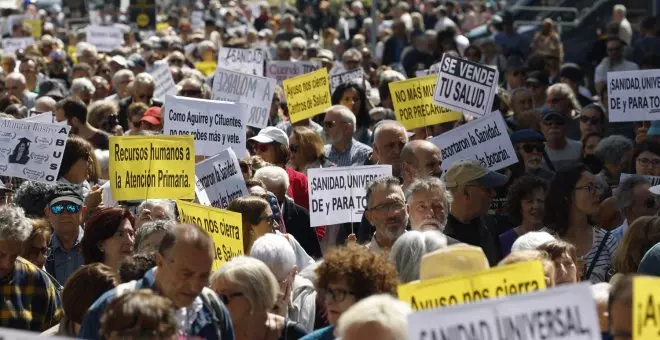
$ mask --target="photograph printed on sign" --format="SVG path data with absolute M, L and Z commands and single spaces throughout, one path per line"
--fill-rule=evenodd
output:
M 264 60 L 264 54 L 262 50 L 258 49 L 247 49 L 222 47 L 218 54 L 218 58 L 217 67 L 252 75 L 263 76 Z
M 200 162 L 195 165 L 195 191 L 200 204 L 223 209 L 227 207 L 231 201 L 239 197 L 245 196 L 249 195 L 237 157 L 233 150 L 230 148 L 222 151 L 217 155 Z
M 660 120 L 660 69 L 651 69 L 647 70 L 633 71 L 607 72 L 607 101 L 609 117 L 609 122 L 651 121 L 656 120 Z

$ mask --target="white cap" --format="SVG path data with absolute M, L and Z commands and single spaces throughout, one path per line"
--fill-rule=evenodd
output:
M 289 146 L 289 141 L 288 137 L 284 131 L 276 127 L 269 126 L 259 131 L 258 135 L 249 139 L 257 142 L 261 144 L 267 144 L 275 142 L 284 145 L 288 148 Z
M 127 67 L 127 59 L 120 55 L 116 55 L 111 58 L 111 62 L 114 62 L 118 64 L 123 67 Z

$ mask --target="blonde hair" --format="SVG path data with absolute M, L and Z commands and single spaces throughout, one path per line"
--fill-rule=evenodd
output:
M 237 288 L 237 291 L 243 294 L 249 302 L 253 312 L 267 312 L 271 310 L 275 304 L 280 286 L 271 270 L 261 261 L 254 258 L 243 256 L 238 256 L 226 263 L 211 275 L 210 281 L 211 285 L 219 279 L 225 280 Z
M 546 94 L 549 95 L 552 93 L 556 93 L 566 97 L 569 101 L 571 105 L 573 110 L 578 113 L 581 112 L 582 108 L 577 99 L 575 94 L 571 88 L 566 84 L 562 83 L 559 83 L 552 85 L 547 89 Z

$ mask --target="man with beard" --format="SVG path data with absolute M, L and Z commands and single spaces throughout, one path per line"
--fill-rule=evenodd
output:
M 327 110 L 323 122 L 323 132 L 328 144 L 324 146 L 326 159 L 340 167 L 343 166 L 352 166 L 364 164 L 372 151 L 370 147 L 354 139 L 353 136 L 356 130 L 356 117 L 350 109 L 342 105 L 334 105 Z
M 405 127 L 398 122 L 394 121 L 383 121 L 378 124 L 374 130 L 373 152 L 369 160 L 375 162 L 372 164 L 388 164 L 392 166 L 392 175 L 396 177 L 401 177 L 401 152 L 403 148 L 408 142 L 408 136 Z
M 452 200 L 451 194 L 447 191 L 443 182 L 438 177 L 426 177 L 415 179 L 409 187 L 405 190 L 406 198 L 406 209 L 409 215 L 411 230 L 425 231 L 430 230 L 444 231 L 445 226 L 447 222 L 448 212 L 450 208 Z
M 406 210 L 406 203 L 404 194 L 397 178 L 389 176 L 376 179 L 369 184 L 366 191 L 367 205 L 365 215 L 370 224 L 374 226 L 376 231 L 373 235 L 370 242 L 365 246 L 370 250 L 374 252 L 380 253 L 391 248 L 394 243 L 405 231 L 408 221 L 408 214 Z
M 523 174 L 529 174 L 537 176 L 549 181 L 554 177 L 554 172 L 542 167 L 544 156 L 544 143 L 545 139 L 542 134 L 535 130 L 529 129 L 523 129 L 513 133 L 510 137 L 519 159 L 521 161 L 518 163 L 521 169 L 514 174 L 515 178 Z
M 108 150 L 109 142 L 109 138 L 108 134 L 90 125 L 87 120 L 87 107 L 81 100 L 72 98 L 65 98 L 57 103 L 55 109 L 55 117 L 58 122 L 65 121 L 71 126 L 71 133 L 80 136 L 89 142 L 95 149 Z
M 439 177 L 442 173 L 441 165 L 442 161 L 441 153 L 438 147 L 426 140 L 414 140 L 407 143 L 403 148 L 401 152 L 403 187 L 406 188 L 412 183 L 415 178 L 427 176 L 435 176 Z
M 581 142 L 570 139 L 566 137 L 567 125 L 567 117 L 562 113 L 553 109 L 547 108 L 543 110 L 541 125 L 541 130 L 546 140 L 545 151 L 555 170 L 557 171 L 571 166 L 579 162 L 582 146 Z

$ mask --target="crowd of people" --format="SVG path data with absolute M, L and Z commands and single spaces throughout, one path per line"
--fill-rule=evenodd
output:
M 41 20 L 41 34 L 32 45 L 1 55 L 0 118 L 21 119 L 50 111 L 54 121 L 71 126 L 55 185 L 2 175 L 0 222 L 0 327 L 89 339 L 356 339 L 408 339 L 407 322 L 411 307 L 397 298 L 397 285 L 438 277 L 448 277 L 523 261 L 542 260 L 547 286 L 591 282 L 603 339 L 631 339 L 632 329 L 632 281 L 638 275 L 660 276 L 660 187 L 652 184 L 660 175 L 660 121 L 609 123 L 607 72 L 660 68 L 660 21 L 651 16 L 628 22 L 625 5 L 613 6 L 611 21 L 594 40 L 587 65 L 564 60 L 565 49 L 556 23 L 546 18 L 531 38 L 517 33 L 514 15 L 495 2 L 438 0 L 384 2 L 371 14 L 362 1 L 298 1 L 288 8 L 238 1 L 202 0 L 192 5 L 169 7 L 157 32 L 124 31 L 124 45 L 108 53 L 85 41 L 85 29 L 68 27 L 63 11 L 26 4 L 24 14 Z M 331 94 L 332 106 L 311 118 L 291 123 L 282 87 L 275 88 L 266 128 L 247 127 L 246 144 L 249 155 L 238 160 L 249 195 L 233 199 L 226 208 L 242 215 L 243 252 L 212 271 L 216 249 L 210 235 L 200 226 L 179 222 L 175 198 L 115 202 L 110 195 L 109 150 L 110 136 L 155 136 L 163 134 L 162 98 L 153 98 L 157 84 L 151 73 L 160 62 L 168 65 L 178 96 L 210 99 L 219 50 L 225 47 L 258 49 L 273 61 L 314 61 L 331 71 L 363 68 L 364 80 L 340 84 Z M 430 139 L 477 119 L 466 114 L 454 121 L 407 130 L 395 115 L 390 83 L 416 77 L 417 72 L 437 69 L 441 56 L 450 55 L 497 68 L 501 77 L 491 112 L 502 115 L 519 162 L 496 172 L 468 158 L 444 166 L 441 151 Z M 309 169 L 353 166 L 391 165 L 392 176 L 378 177 L 366 186 L 366 208 L 361 222 L 311 227 Z M 435 267 L 426 257 L 449 261 L 468 253 L 482 260 L 477 266 Z M 14 21 L 7 39 L 33 36 L 33 26 Z M 104 24 L 127 23 L 127 15 L 103 15 Z M 486 37 L 470 41 L 466 33 L 485 24 Z M 193 23 L 192 12 L 203 12 L 202 26 Z

